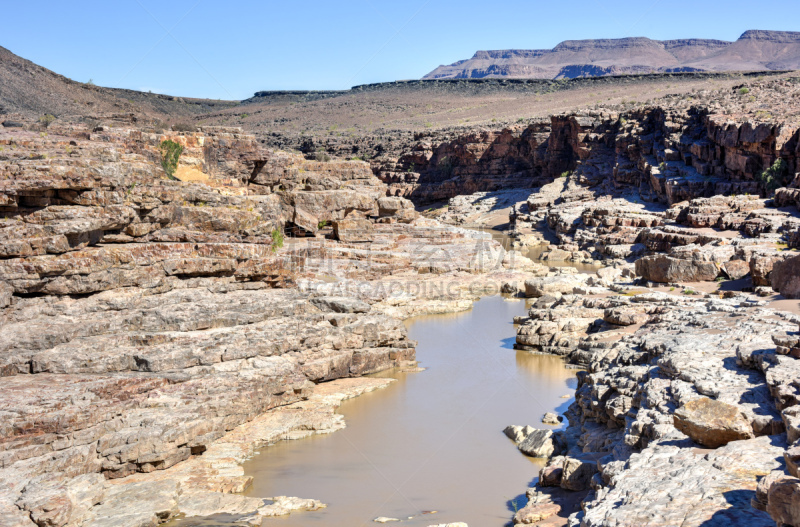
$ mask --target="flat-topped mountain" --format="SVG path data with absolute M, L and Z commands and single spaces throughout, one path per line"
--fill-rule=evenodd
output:
M 790 70 L 800 69 L 800 32 L 748 30 L 735 42 L 705 39 L 654 40 L 644 37 L 614 39 L 570 40 L 562 42 L 550 50 L 507 50 L 479 51 L 470 59 L 439 67 L 422 78 L 426 79 L 503 77 L 512 78 L 569 78 L 634 73 L 706 71 Z

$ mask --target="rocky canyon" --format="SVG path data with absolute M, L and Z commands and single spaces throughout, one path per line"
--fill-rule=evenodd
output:
M 558 357 L 575 381 L 564 408 L 496 430 L 496 442 L 480 448 L 513 448 L 522 465 L 532 458 L 530 482 L 500 525 L 629 526 L 800 525 L 800 297 L 800 76 L 792 72 L 671 72 L 566 80 L 430 80 L 364 86 L 341 92 L 261 92 L 244 102 L 185 99 L 78 84 L 0 49 L 0 485 L 0 527 L 147 526 L 208 518 L 230 525 L 270 525 L 276 517 L 309 518 L 332 505 L 312 495 L 257 497 L 246 492 L 254 483 L 244 464 L 277 443 L 337 432 L 347 425 L 338 409 L 343 401 L 398 384 L 386 371 L 426 375 L 405 321 L 417 316 L 469 311 L 479 298 L 494 295 L 525 304 L 524 314 L 506 322 L 515 334 L 506 351 Z M 180 152 L 171 167 L 164 145 Z M 414 521 L 437 511 L 408 511 Z M 533 396 L 514 403 L 535 409 Z

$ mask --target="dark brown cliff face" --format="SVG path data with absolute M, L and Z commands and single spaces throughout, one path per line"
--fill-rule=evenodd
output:
M 798 145 L 800 141 L 800 124 L 792 120 L 776 122 L 767 111 L 759 109 L 749 115 L 734 118 L 717 105 L 686 99 L 619 111 L 586 111 L 554 116 L 526 127 L 477 131 L 435 145 L 425 136 L 407 146 L 396 162 L 373 161 L 373 170 L 389 186 L 389 194 L 409 197 L 420 202 L 431 202 L 459 195 L 514 187 L 535 188 L 567 172 L 573 172 L 597 184 L 604 182 L 616 188 L 638 189 L 644 197 L 670 204 L 693 198 L 735 193 L 766 194 L 778 187 L 789 185 L 798 170 Z M 780 159 L 783 164 L 777 181 L 765 182 L 764 173 Z M 798 81 L 791 80 L 773 84 L 776 91 L 798 91 Z M 745 87 L 721 97 L 755 99 Z
M 383 164 L 373 166 L 377 175 L 389 185 L 389 194 L 410 197 L 421 202 L 431 202 L 463 194 L 517 187 L 522 188 L 535 187 L 566 171 L 574 169 L 579 160 L 588 156 L 590 150 L 584 142 L 585 136 L 583 127 L 591 123 L 581 116 L 555 116 L 548 122 L 544 121 L 525 128 L 474 132 L 434 146 L 426 141 L 419 141 L 393 165 Z

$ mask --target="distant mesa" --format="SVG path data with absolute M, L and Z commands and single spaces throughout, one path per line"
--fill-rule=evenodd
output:
M 616 39 L 572 40 L 562 42 L 550 50 L 507 50 L 479 51 L 470 59 L 459 61 L 450 65 L 441 65 L 422 79 L 524 78 L 554 79 L 629 74 L 714 71 L 800 70 L 800 32 L 748 30 L 735 42 L 705 39 L 654 40 L 644 37 L 633 37 Z

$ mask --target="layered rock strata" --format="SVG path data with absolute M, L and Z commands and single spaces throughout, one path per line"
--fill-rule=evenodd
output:
M 796 524 L 791 516 L 792 494 L 784 492 L 796 474 L 791 461 L 798 432 L 795 412 L 797 395 L 794 385 L 798 364 L 792 351 L 796 345 L 799 316 L 770 309 L 746 294 L 708 295 L 697 298 L 630 288 L 628 296 L 581 290 L 581 285 L 573 285 L 575 294 L 537 292 L 528 317 L 519 320 L 517 347 L 533 351 L 558 354 L 587 369 L 580 373 L 575 402 L 566 414 L 570 426 L 552 436 L 557 449 L 537 449 L 533 455 L 553 456 L 541 472 L 538 487 L 529 491 L 529 504 L 514 517 L 517 524 L 535 524 L 556 514 L 569 515 L 569 525 L 705 525 L 720 518 L 742 525 Z M 588 491 L 577 510 L 562 492 Z M 624 290 L 618 278 L 612 288 Z M 553 486 L 562 488 L 558 493 L 547 489 Z
M 412 362 L 416 353 L 401 319 L 416 314 L 465 310 L 479 295 L 498 292 L 503 281 L 521 282 L 547 270 L 514 252 L 507 252 L 489 236 L 418 217 L 410 201 L 386 195 L 386 188 L 363 162 L 309 161 L 299 155 L 266 150 L 241 130 L 217 128 L 167 136 L 120 128 L 87 130 L 78 126 L 54 128 L 42 136 L 23 131 L 3 132 L 0 171 L 0 342 L 0 391 L 7 395 L 0 403 L 0 512 L 6 525 L 156 525 L 180 514 L 196 517 L 225 512 L 252 524 L 298 509 L 313 510 L 324 505 L 313 500 L 277 496 L 268 501 L 236 495 L 250 484 L 239 465 L 259 447 L 275 441 L 337 430 L 344 422 L 332 411 L 342 399 L 385 386 L 389 382 L 361 376 Z M 185 146 L 173 181 L 160 168 L 158 145 L 167 138 Z

